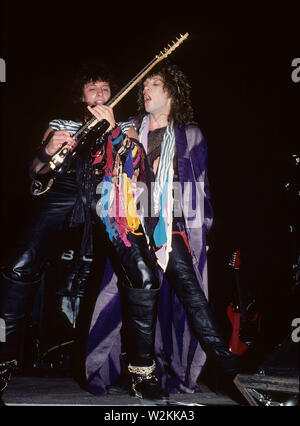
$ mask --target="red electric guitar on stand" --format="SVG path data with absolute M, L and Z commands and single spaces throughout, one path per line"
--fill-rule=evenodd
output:
M 245 304 L 242 293 L 239 271 L 241 262 L 240 259 L 240 250 L 235 250 L 231 258 L 229 264 L 234 269 L 236 294 L 235 300 L 227 307 L 227 314 L 232 326 L 232 333 L 229 344 L 231 352 L 240 355 L 247 351 L 254 342 L 260 327 L 260 315 L 255 309 L 255 299 L 249 303 Z

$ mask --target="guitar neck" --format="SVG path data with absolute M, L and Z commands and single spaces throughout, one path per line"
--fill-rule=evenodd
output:
M 118 104 L 119 101 L 131 91 L 134 86 L 163 58 L 157 56 L 151 60 L 138 74 L 111 99 L 107 104 L 109 106 L 113 107 Z

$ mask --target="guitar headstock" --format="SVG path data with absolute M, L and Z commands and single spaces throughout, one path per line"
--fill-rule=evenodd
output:
M 239 250 L 235 250 L 232 255 L 230 260 L 229 265 L 235 269 L 236 270 L 238 270 L 240 266 L 241 263 L 240 258 L 240 252 Z
M 181 35 L 175 39 L 177 40 L 172 42 L 174 44 L 170 45 L 169 43 L 168 47 L 164 48 L 163 51 L 161 51 L 157 57 L 158 60 L 161 60 L 165 58 L 173 52 L 188 36 L 190 34 L 186 33 L 183 35 L 179 34 Z

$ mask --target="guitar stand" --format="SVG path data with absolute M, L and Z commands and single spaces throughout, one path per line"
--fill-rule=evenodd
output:
M 249 375 L 245 374 L 238 374 L 234 380 L 236 386 L 251 406 L 278 406 L 299 405 L 299 377 L 268 376 L 256 374 Z

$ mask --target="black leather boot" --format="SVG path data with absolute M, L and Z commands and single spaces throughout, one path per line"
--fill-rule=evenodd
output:
M 129 363 L 128 370 L 131 376 L 131 384 L 129 392 L 131 396 L 142 398 L 154 399 L 158 399 L 164 396 L 162 390 L 154 373 L 155 369 L 155 362 L 150 366 L 134 366 Z
M 181 237 L 173 236 L 172 249 L 168 266 L 166 272 L 167 278 L 184 308 L 191 327 L 201 346 L 210 360 L 214 362 L 215 366 L 219 371 L 233 372 L 238 372 L 240 369 L 239 357 L 231 353 L 219 330 L 218 326 L 215 320 L 207 299 L 197 280 L 190 255 Z
M 154 345 L 159 289 L 146 290 L 124 287 L 123 296 L 123 324 L 128 364 L 128 369 L 131 380 L 129 391 L 130 395 L 141 398 L 160 398 L 163 394 L 160 386 L 154 372 L 155 368 L 154 357 Z
M 240 357 L 230 351 L 228 346 L 221 335 L 209 305 L 201 289 L 197 296 L 189 287 L 186 281 L 183 291 L 177 291 L 177 295 L 184 305 L 186 313 L 192 328 L 202 348 L 205 352 L 212 365 L 215 384 L 215 389 L 216 393 L 226 395 L 234 401 L 241 405 L 247 405 L 246 401 L 234 384 L 234 377 L 241 372 L 241 364 Z
M 0 317 L 5 321 L 5 342 L 0 343 L 0 359 L 5 360 L 18 359 L 20 351 L 21 333 L 22 335 L 24 324 L 24 320 L 28 314 L 32 311 L 34 299 L 36 293 L 39 287 L 41 281 L 39 280 L 32 282 L 24 282 L 17 279 L 13 279 L 2 273 L 0 285 Z
M 226 373 L 237 374 L 240 370 L 240 360 L 238 356 L 230 352 L 229 348 L 222 336 L 213 315 L 207 300 L 198 283 L 196 287 L 187 281 L 181 287 L 177 286 L 176 291 L 177 296 L 184 306 L 189 322 L 202 348 L 205 352 L 207 356 L 214 364 L 217 371 Z
M 2 399 L 2 395 L 10 380 L 12 373 L 16 370 L 17 366 L 17 361 L 15 360 L 10 360 L 8 361 L 0 361 L 0 406 L 5 406 L 5 404 Z

